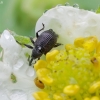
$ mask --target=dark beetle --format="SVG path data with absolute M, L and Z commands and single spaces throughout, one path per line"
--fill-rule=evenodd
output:
M 45 54 L 50 51 L 53 47 L 56 47 L 62 44 L 58 43 L 57 42 L 58 35 L 51 29 L 45 31 L 39 35 L 38 32 L 39 32 L 44 29 L 44 25 L 42 22 L 43 28 L 41 29 L 37 32 L 36 31 L 36 36 L 37 38 L 35 42 L 34 42 L 32 38 L 30 38 L 31 41 L 34 46 L 35 47 L 29 46 L 31 45 L 24 44 L 25 46 L 31 49 L 32 49 L 31 59 L 29 61 L 29 65 L 31 66 L 33 60 L 37 58 L 38 58 L 39 60 L 43 53 L 44 54 Z

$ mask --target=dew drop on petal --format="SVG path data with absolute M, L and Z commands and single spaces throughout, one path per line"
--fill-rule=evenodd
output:
M 32 77 L 34 76 L 35 72 L 33 67 L 29 66 L 28 70 L 26 72 L 27 76 Z
M 93 9 L 89 10 L 92 12 L 95 12 L 95 10 Z
M 19 70 L 24 64 L 23 60 L 21 59 L 19 59 L 15 65 L 12 67 L 16 70 Z
M 5 30 L 4 32 L 4 36 L 7 40 L 8 39 L 10 38 L 9 31 Z
M 79 5 L 78 4 L 74 4 L 73 7 L 78 8 L 79 8 Z
M 58 4 L 57 6 L 62 6 L 62 4 Z
M 10 49 L 15 50 L 16 46 L 17 45 L 14 45 L 16 42 L 14 38 L 10 33 L 8 30 L 4 30 L 2 34 L 1 35 L 0 40 L 0 44 L 1 46 L 4 50 L 5 51 Z M 9 44 L 9 45 L 8 46 L 8 44 Z
M 65 6 L 69 6 L 71 5 L 67 2 L 66 1 Z
M 27 94 L 22 90 L 15 89 L 10 92 L 10 97 L 9 95 L 10 99 L 11 100 L 29 100 L 27 98 Z
M 45 10 L 44 13 L 45 13 L 49 10 Z

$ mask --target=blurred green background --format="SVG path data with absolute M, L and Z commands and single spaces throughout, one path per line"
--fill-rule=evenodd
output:
M 35 31 L 34 33 L 34 31 L 35 25 L 38 19 L 43 13 L 44 11 L 53 7 L 57 5 L 57 4 L 61 4 L 63 5 L 67 2 L 69 2 L 71 6 L 76 3 L 80 5 L 78 6 L 83 9 L 91 10 L 95 11 L 98 7 L 100 4 L 100 0 L 0 0 L 0 32 L 3 32 L 4 29 L 8 29 L 11 30 L 20 35 L 33 36 L 34 36 Z

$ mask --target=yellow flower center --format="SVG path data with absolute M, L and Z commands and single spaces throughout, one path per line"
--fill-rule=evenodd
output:
M 99 91 L 100 87 L 100 43 L 95 36 L 90 36 L 92 37 L 88 37 L 84 38 L 82 37 L 75 39 L 74 44 L 68 44 L 65 46 L 65 50 L 53 50 L 47 53 L 46 56 L 46 60 L 38 60 L 34 66 L 38 79 L 42 82 L 42 86 L 43 86 L 40 92 L 36 92 L 32 95 L 34 96 L 36 100 L 99 100 L 100 90 Z M 40 88 L 40 83 L 37 83 L 38 82 L 37 80 L 36 85 Z M 44 93 L 44 97 L 43 95 Z

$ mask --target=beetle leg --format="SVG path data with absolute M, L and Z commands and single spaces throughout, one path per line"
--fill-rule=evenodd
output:
M 34 39 L 33 41 L 32 37 L 30 37 L 31 42 L 34 44 Z
M 28 57 L 28 61 L 30 61 L 30 54 Z
M 31 49 L 33 49 L 33 47 L 29 45 L 25 44 L 22 44 Z
M 57 47 L 63 44 L 59 43 L 56 43 L 54 47 Z
M 17 43 L 21 45 L 23 45 L 31 49 L 33 49 L 33 47 L 29 45 L 25 44 L 23 44 L 19 42 L 16 40 Z
M 40 58 L 37 59 L 40 60 Z M 36 62 L 35 60 L 35 62 L 34 65 Z
M 23 44 L 16 40 L 17 43 L 21 45 L 23 45 Z
M 37 63 L 36 62 L 35 60 L 35 63 L 30 62 L 33 64 Z M 37 59 L 40 60 L 40 58 Z M 33 60 L 32 59 L 32 61 L 33 61 Z M 31 65 L 30 64 L 30 66 L 31 66 Z M 34 67 L 34 66 L 33 65 L 33 67 Z
M 32 64 L 32 62 L 34 58 L 32 57 L 30 61 L 29 62 L 29 66 L 33 65 Z
M 38 32 L 42 31 L 43 29 L 44 31 L 44 24 L 42 22 L 43 28 L 36 32 L 36 36 L 38 39 L 39 35 Z

